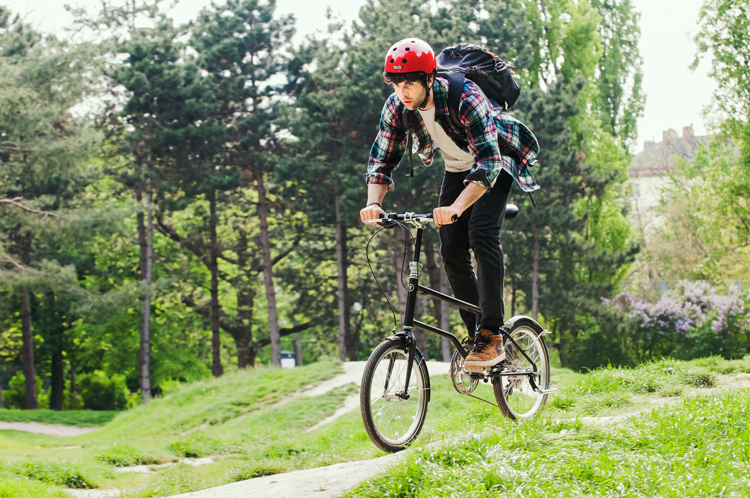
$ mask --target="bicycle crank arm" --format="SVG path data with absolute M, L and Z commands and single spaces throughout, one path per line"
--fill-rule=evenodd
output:
M 517 372 L 491 372 L 491 371 L 487 373 L 489 377 L 518 376 L 533 376 L 537 377 L 542 374 L 539 372 L 515 371 Z

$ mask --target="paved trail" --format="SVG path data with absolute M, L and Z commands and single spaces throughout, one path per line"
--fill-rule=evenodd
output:
M 174 498 L 279 498 L 283 497 L 306 498 L 334 498 L 382 472 L 391 464 L 406 456 L 407 452 L 402 452 L 397 454 L 387 455 L 376 459 L 341 463 L 326 467 L 316 468 L 257 478 L 190 493 L 175 495 Z
M 42 434 L 57 437 L 70 437 L 85 434 L 97 430 L 97 427 L 92 427 L 84 428 L 72 426 L 52 424 L 45 424 L 30 422 L 0 422 L 0 430 L 12 430 Z

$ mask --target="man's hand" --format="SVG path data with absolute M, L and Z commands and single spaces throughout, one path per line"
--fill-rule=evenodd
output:
M 447 206 L 445 207 L 438 207 L 433 210 L 433 217 L 434 221 L 438 227 L 449 224 L 455 222 L 452 220 L 453 216 L 460 217 L 463 211 L 453 206 Z
M 433 210 L 433 218 L 438 227 L 453 223 L 452 216 L 459 217 L 480 198 L 485 194 L 488 188 L 480 186 L 475 183 L 471 182 L 463 191 L 451 206 L 440 207 Z
M 380 206 L 376 204 L 372 204 L 360 210 L 360 216 L 362 223 L 377 224 L 379 223 L 376 221 L 372 221 L 368 222 L 365 220 L 375 220 L 379 219 L 381 214 L 386 214 L 384 210 Z

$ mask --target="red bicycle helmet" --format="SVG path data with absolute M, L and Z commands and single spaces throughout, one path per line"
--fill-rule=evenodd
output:
M 437 69 L 435 54 L 429 44 L 424 41 L 417 38 L 406 38 L 396 43 L 388 50 L 385 62 L 385 73 L 407 73 L 421 71 L 430 74 Z

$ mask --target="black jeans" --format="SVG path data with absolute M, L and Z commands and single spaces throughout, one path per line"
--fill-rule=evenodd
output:
M 502 171 L 494 186 L 461 215 L 457 222 L 440 227 L 441 254 L 449 283 L 456 298 L 479 306 L 482 311 L 480 328 L 487 328 L 495 332 L 504 322 L 503 282 L 504 278 L 504 260 L 499 238 L 508 199 L 514 179 L 507 172 Z M 457 173 L 445 172 L 439 199 L 439 207 L 451 205 L 465 189 L 463 182 L 469 171 Z M 461 310 L 461 316 L 467 327 L 469 334 L 473 336 L 476 329 L 476 317 L 473 312 Z M 470 248 L 474 253 L 478 268 L 475 274 L 471 259 Z

